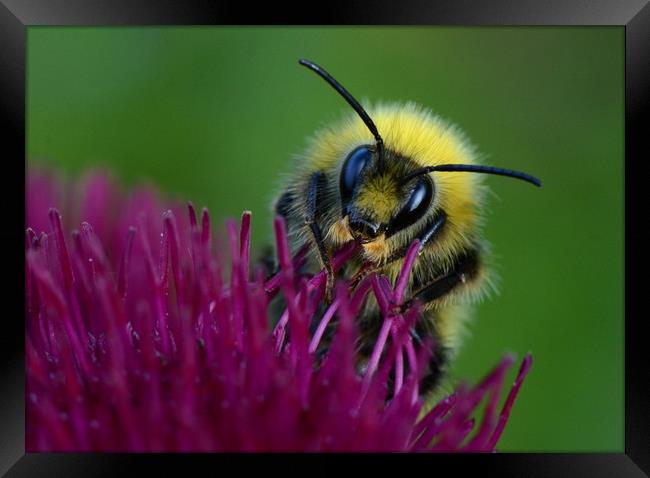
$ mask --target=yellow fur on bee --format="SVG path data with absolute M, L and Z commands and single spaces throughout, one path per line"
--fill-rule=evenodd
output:
M 394 177 L 388 176 L 380 176 L 370 183 L 362 185 L 357 195 L 356 204 L 358 209 L 366 211 L 371 211 L 376 220 L 383 223 L 387 223 L 395 211 L 395 207 L 399 200 L 397 185 Z
M 326 240 L 330 240 L 337 244 L 342 244 L 351 240 L 353 240 L 353 236 L 351 234 L 349 230 L 348 223 L 349 219 L 347 215 L 344 218 L 336 222 L 330 227 L 325 236 Z
M 384 233 L 377 238 L 373 241 L 362 245 L 366 256 L 371 260 L 376 263 L 381 261 L 387 258 L 387 254 L 389 249 L 386 245 L 386 240 Z

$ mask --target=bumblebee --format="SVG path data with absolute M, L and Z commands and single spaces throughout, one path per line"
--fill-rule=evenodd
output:
M 491 288 L 488 244 L 482 237 L 483 205 L 486 188 L 482 180 L 485 174 L 506 176 L 542 186 L 537 178 L 521 172 L 477 164 L 477 152 L 460 130 L 427 110 L 412 103 L 381 104 L 364 109 L 345 88 L 321 67 L 303 58 L 299 63 L 319 75 L 345 99 L 355 112 L 339 123 L 318 131 L 304 153 L 299 157 L 294 171 L 274 203 L 274 212 L 284 218 L 294 252 L 305 246 L 309 248 L 311 272 L 325 268 L 328 274 L 326 297 L 330 301 L 335 278 L 331 266 L 332 253 L 351 240 L 360 244 L 360 253 L 340 272 L 357 284 L 364 274 L 377 271 L 395 282 L 409 247 L 415 239 L 420 239 L 419 252 L 408 284 L 405 308 L 417 300 L 422 306 L 422 314 L 412 332 L 416 345 L 431 337 L 436 346 L 421 386 L 421 394 L 427 394 L 435 389 L 458 348 L 469 306 Z M 360 362 L 367 360 L 382 324 L 382 318 L 374 299 L 367 298 L 358 320 Z

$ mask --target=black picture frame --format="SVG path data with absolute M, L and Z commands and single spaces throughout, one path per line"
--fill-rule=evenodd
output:
M 363 6 L 356 3 L 334 2 L 302 7 L 271 3 L 254 7 L 236 2 L 179 2 L 172 0 L 125 1 L 75 0 L 0 0 L 0 131 L 4 132 L 2 163 L 6 172 L 0 192 L 3 223 L 0 231 L 6 282 L 2 289 L 4 310 L 0 335 L 0 472 L 8 476 L 110 476 L 140 467 L 150 473 L 159 467 L 171 471 L 171 464 L 183 463 L 183 472 L 187 473 L 187 459 L 205 461 L 209 467 L 215 459 L 225 462 L 223 455 L 189 455 L 25 454 L 24 407 L 24 323 L 17 319 L 24 314 L 24 263 L 18 248 L 24 247 L 25 212 L 18 198 L 25 193 L 25 99 L 27 27 L 37 25 L 130 25 L 283 24 L 320 25 L 341 24 L 505 26 L 606 25 L 618 26 L 625 29 L 625 228 L 626 246 L 625 272 L 625 447 L 623 453 L 602 454 L 576 453 L 552 454 L 531 454 L 445 455 L 396 457 L 398 461 L 413 460 L 428 473 L 443 469 L 461 472 L 472 470 L 502 476 L 554 476 L 625 477 L 650 476 L 650 375 L 647 369 L 647 348 L 643 327 L 645 316 L 635 305 L 643 299 L 643 280 L 634 279 L 634 268 L 641 268 L 644 248 L 633 248 L 631 240 L 640 236 L 634 229 L 644 223 L 643 202 L 634 193 L 643 177 L 639 170 L 643 160 L 647 160 L 647 138 L 650 101 L 650 5 L 647 0 L 480 0 L 444 0 L 390 2 L 385 0 Z M 259 456 L 274 461 L 280 472 L 287 469 L 287 457 Z M 253 462 L 246 457 L 228 455 L 229 464 L 244 465 Z M 373 455 L 364 460 L 381 464 L 387 458 Z M 607 218 L 603 218 L 603 227 L 607 227 Z

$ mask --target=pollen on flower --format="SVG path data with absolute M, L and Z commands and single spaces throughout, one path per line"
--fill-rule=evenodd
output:
M 417 306 L 397 315 L 418 247 L 414 242 L 395 285 L 376 273 L 366 276 L 352 291 L 346 282 L 337 283 L 334 300 L 322 311 L 326 276 L 324 270 L 309 277 L 299 272 L 306 250 L 290 255 L 284 221 L 274 220 L 279 272 L 270 278 L 251 264 L 251 213 L 226 223 L 226 241 L 213 237 L 209 211 L 163 203 L 153 189 L 139 189 L 125 196 L 107 175 L 96 174 L 79 183 L 67 184 L 52 175 L 29 171 L 27 187 L 26 276 L 26 428 L 26 451 L 493 451 L 505 427 L 516 396 L 533 360 L 528 354 L 499 412 L 500 394 L 513 359 L 507 356 L 475 388 L 462 385 L 425 414 L 418 386 L 430 348 L 424 347 L 416 354 L 408 330 L 418 318 Z M 373 352 L 362 372 L 355 367 L 355 317 L 366 295 L 373 294 L 384 314 L 382 328 Z M 349 242 L 333 258 L 334 270 L 341 268 L 359 249 Z M 272 330 L 270 301 L 281 293 L 287 306 Z M 336 323 L 336 331 L 324 357 L 316 356 L 326 326 Z M 395 392 L 388 398 L 389 375 L 395 376 Z

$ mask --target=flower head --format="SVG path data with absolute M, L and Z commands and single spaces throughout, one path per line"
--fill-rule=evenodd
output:
M 71 188 L 51 176 L 30 172 L 27 186 L 26 283 L 27 451 L 494 451 L 518 391 L 532 361 L 527 355 L 500 413 L 497 409 L 506 374 L 514 359 L 506 356 L 482 382 L 472 388 L 463 385 L 425 414 L 417 386 L 432 344 L 416 353 L 408 330 L 418 317 L 417 306 L 403 315 L 398 314 L 410 270 L 418 251 L 415 243 L 394 286 L 384 277 L 371 274 L 350 293 L 348 284 L 340 282 L 313 335 L 309 327 L 324 297 L 325 271 L 309 277 L 298 273 L 306 251 L 290 256 L 284 224 L 278 217 L 274 223 L 279 272 L 270 279 L 250 264 L 251 214 L 245 213 L 239 223 L 227 221 L 227 253 L 214 243 L 208 210 L 198 216 L 194 207 L 164 206 L 152 190 L 139 190 L 125 197 L 105 175 L 98 174 Z M 355 316 L 367 294 L 374 294 L 385 317 L 378 341 L 363 374 L 355 369 Z M 269 304 L 276 294 L 283 294 L 287 307 L 274 328 L 270 328 Z M 324 358 L 315 355 L 326 326 L 337 316 L 336 332 Z M 337 270 L 356 252 L 354 243 L 337 252 L 332 263 Z M 59 209 L 63 210 L 68 224 L 80 224 L 68 233 Z M 483 401 L 485 413 L 477 424 L 474 417 Z M 394 375 L 394 393 L 388 397 L 388 381 Z

